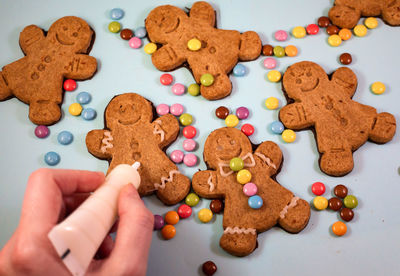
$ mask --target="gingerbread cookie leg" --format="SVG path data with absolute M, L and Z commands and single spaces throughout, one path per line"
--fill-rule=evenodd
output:
M 391 1 L 387 6 L 383 8 L 382 13 L 382 17 L 385 22 L 390 25 L 395 26 L 399 26 L 400 24 L 400 0 L 393 0 L 395 1 Z
M 361 16 L 361 11 L 357 9 L 353 8 L 343 5 L 335 5 L 337 6 L 332 7 L 329 12 L 329 17 L 334 25 L 341 26 L 339 27 L 351 29 L 356 26 Z
M 12 96 L 12 93 L 8 86 L 6 81 L 0 70 L 0 101 L 6 100 Z
M 384 112 L 378 114 L 372 127 L 372 129 L 369 134 L 369 139 L 374 142 L 379 143 L 385 143 L 390 141 L 393 137 L 395 133 L 396 129 L 396 123 L 395 119 L 393 115 L 389 113 Z
M 257 242 L 257 234 L 255 229 L 245 229 L 236 227 L 232 228 L 228 226 L 224 231 L 224 233 L 220 239 L 220 246 L 225 250 L 231 254 L 239 257 L 246 256 L 253 252 L 256 248 Z
M 239 59 L 243 61 L 248 61 L 256 59 L 260 54 L 261 53 L 262 45 L 261 41 L 259 37 L 256 32 L 250 31 L 248 31 L 242 34 L 241 35 L 241 41 L 239 51 Z
M 287 206 L 282 209 L 279 215 L 279 220 L 278 222 L 282 228 L 291 233 L 297 233 L 301 231 L 301 230 L 305 228 L 309 220 L 310 214 L 310 207 L 308 203 L 302 199 L 297 197 L 293 197 Z
M 228 74 L 222 73 L 218 73 L 216 74 L 212 74 L 214 78 L 214 81 L 212 85 L 208 86 L 201 85 L 201 95 L 205 98 L 209 100 L 215 100 L 223 98 L 227 96 L 231 93 L 232 87 L 231 81 L 227 75 Z M 202 74 L 196 74 L 196 72 L 194 72 L 195 77 L 197 75 L 201 76 L 202 75 L 210 72 L 205 72 Z M 200 83 L 200 77 L 196 80 L 196 82 Z
M 61 112 L 60 107 L 57 102 L 51 99 L 37 99 L 30 102 L 29 113 L 29 117 L 32 122 L 38 125 L 50 125 L 58 121 L 61 117 Z

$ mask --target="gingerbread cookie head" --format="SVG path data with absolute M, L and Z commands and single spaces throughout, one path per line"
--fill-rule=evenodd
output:
M 60 19 L 53 23 L 50 28 L 48 32 L 47 37 L 54 43 L 66 47 L 71 48 L 72 51 L 76 53 L 85 53 L 87 50 L 92 38 L 93 33 L 90 28 L 88 24 L 83 20 L 77 17 L 69 16 Z
M 125 126 L 127 127 L 132 126 L 139 122 L 145 122 L 150 123 L 153 117 L 153 113 L 151 104 L 149 102 L 139 95 L 134 93 L 127 93 L 116 96 L 112 99 L 108 105 L 105 112 L 106 125 L 109 129 L 113 129 L 119 126 Z

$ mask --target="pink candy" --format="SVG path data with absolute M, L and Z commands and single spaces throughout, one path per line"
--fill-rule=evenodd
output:
M 129 41 L 128 43 L 130 47 L 136 49 L 141 47 L 142 43 L 141 39 L 137 37 L 132 37 Z
M 40 125 L 35 128 L 35 135 L 39 138 L 45 138 L 49 135 L 49 131 L 48 127 L 43 125 Z
M 191 154 L 186 154 L 184 157 L 183 161 L 186 166 L 191 167 L 195 166 L 197 162 L 197 156 L 193 154 L 189 153 Z
M 162 116 L 168 114 L 170 110 L 168 105 L 166 104 L 160 104 L 156 107 L 156 111 L 158 115 Z
M 265 68 L 269 69 L 273 69 L 275 68 L 277 64 L 276 59 L 272 58 L 266 58 L 263 63 Z
M 175 116 L 179 116 L 183 113 L 184 109 L 184 107 L 180 104 L 176 104 L 178 103 L 171 105 L 170 112 Z
M 172 90 L 173 94 L 177 95 L 181 95 L 184 94 L 185 90 L 185 86 L 183 84 L 177 83 L 172 86 Z
M 253 196 L 256 195 L 258 190 L 256 185 L 253 183 L 250 182 L 246 184 L 243 187 L 243 191 L 245 195 L 251 197 L 249 196 Z
M 170 155 L 170 159 L 175 163 L 181 163 L 183 161 L 184 157 L 184 153 L 182 151 L 178 150 L 174 150 Z
M 185 151 L 189 151 L 189 152 L 194 150 L 196 146 L 196 142 L 192 139 L 185 139 L 183 142 L 183 148 Z
M 288 35 L 286 31 L 282 30 L 279 30 L 275 32 L 275 36 L 274 34 L 276 40 L 279 41 L 286 41 L 288 37 Z

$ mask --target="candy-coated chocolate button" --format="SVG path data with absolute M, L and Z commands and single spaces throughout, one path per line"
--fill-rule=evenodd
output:
M 292 34 L 295 38 L 301 38 L 305 37 L 306 33 L 306 32 L 305 28 L 301 26 L 298 26 L 294 28 L 293 27 Z
M 256 185 L 257 184 L 255 184 L 251 182 L 247 183 L 243 186 L 243 191 L 245 195 L 251 197 L 249 196 L 253 196 L 257 194 L 258 189 Z
M 196 128 L 192 126 L 187 126 L 183 128 L 183 136 L 188 139 L 191 139 L 195 137 L 197 132 Z
M 333 46 L 331 47 L 336 47 L 340 45 L 341 45 L 342 41 L 342 40 L 339 35 L 335 34 L 330 36 L 329 35 L 328 41 L 329 45 Z
M 211 201 L 209 206 L 211 210 L 214 214 L 216 214 L 220 213 L 223 209 L 223 205 L 222 201 L 218 199 L 215 199 Z
M 231 159 L 229 165 L 231 170 L 234 171 L 241 171 L 239 170 L 243 169 L 244 165 L 244 162 L 241 158 L 237 157 L 236 157 Z
M 173 94 L 177 95 L 181 95 L 185 93 L 185 87 L 184 85 L 180 83 L 177 83 L 173 85 L 171 89 Z
M 248 108 L 242 106 L 242 107 L 237 108 L 236 112 L 236 116 L 241 120 L 243 119 L 247 119 L 249 115 L 249 111 Z
M 206 208 L 201 209 L 198 213 L 198 217 L 201 222 L 206 223 L 207 223 L 212 220 L 213 214 L 211 210 Z
M 184 153 L 182 151 L 178 150 L 173 150 L 175 151 L 172 151 L 170 155 L 170 159 L 175 163 L 177 163 L 177 164 L 182 162 L 184 157 Z
M 177 212 L 175 211 L 170 211 L 166 213 L 165 218 L 165 222 L 168 224 L 174 225 L 178 223 L 179 221 L 179 216 Z
M 208 262 L 203 263 L 202 268 L 204 274 L 208 276 L 210 276 L 214 275 L 217 270 L 217 267 L 214 262 L 210 261 L 206 261 Z
M 335 235 L 339 236 L 343 236 L 347 231 L 347 227 L 343 222 L 339 221 L 335 222 L 332 226 L 332 231 Z
M 186 197 L 185 199 L 185 203 L 190 206 L 192 207 L 196 206 L 199 202 L 200 199 L 197 194 L 193 193 L 189 193 Z
M 251 136 L 254 132 L 254 127 L 250 124 L 245 124 L 241 127 L 241 131 L 247 136 Z
M 336 25 L 332 25 L 328 26 L 326 30 L 327 34 L 331 36 L 331 35 L 338 34 L 340 30 L 339 29 Z
M 214 78 L 212 74 L 206 73 L 207 74 L 203 74 L 200 79 L 200 83 L 203 85 L 207 87 L 207 86 L 211 86 L 213 83 L 214 82 Z
M 368 32 L 367 28 L 363 25 L 359 25 L 355 26 L 353 30 L 355 35 L 359 37 L 364 37 L 367 33 Z
M 289 45 L 285 47 L 285 51 L 286 55 L 290 57 L 294 57 L 297 56 L 298 52 L 297 46 L 296 48 L 294 45 Z
M 151 55 L 152 54 L 157 50 L 157 45 L 154 43 L 149 43 L 145 45 L 144 48 L 144 52 Z
M 241 184 L 245 184 L 251 181 L 252 175 L 247 169 L 241 169 L 237 174 L 237 181 Z
M 135 29 L 135 33 L 136 37 L 140 38 L 144 38 L 147 34 L 147 32 L 145 28 L 146 27 L 137 27 L 139 28 Z
M 276 67 L 277 63 L 276 59 L 275 59 L 271 57 L 272 58 L 265 58 L 263 62 L 265 68 L 268 69 L 274 69 Z
M 337 197 L 342 198 L 342 199 L 346 197 L 348 193 L 348 190 L 346 186 L 340 184 L 340 185 L 335 186 L 334 189 L 334 193 Z
M 226 118 L 229 114 L 229 110 L 228 108 L 224 106 L 221 106 L 217 108 L 215 112 L 216 116 L 220 119 L 226 119 Z
M 238 117 L 235 115 L 232 114 L 228 115 L 225 119 L 225 123 L 227 127 L 234 127 L 238 125 L 239 121 Z
M 279 30 L 275 32 L 274 36 L 277 41 L 286 41 L 288 37 L 288 36 L 287 32 L 283 30 Z
M 194 83 L 190 85 L 189 85 L 188 89 L 188 93 L 193 96 L 198 96 L 200 93 L 200 86 L 198 84 Z
M 273 49 L 274 55 L 277 57 L 284 57 L 285 55 L 285 51 L 283 47 L 281 46 L 275 46 Z
M 266 105 L 267 109 L 273 110 L 278 108 L 279 106 L 279 100 L 277 98 L 273 97 L 268 97 L 270 98 L 267 98 L 265 102 L 265 107 Z
M 87 92 L 80 92 L 77 96 L 76 98 L 77 102 L 81 104 L 81 105 L 88 104 L 91 100 L 91 95 Z
M 178 209 L 178 214 L 180 218 L 184 219 L 190 217 L 192 213 L 192 208 L 189 206 L 185 204 L 182 204 Z
M 296 139 L 296 134 L 293 130 L 287 129 L 283 131 L 281 135 L 282 135 L 282 137 L 283 141 L 287 143 L 291 143 L 295 141 Z
M 164 227 L 165 223 L 163 217 L 159 215 L 154 215 L 154 225 L 153 229 L 156 230 L 158 230 Z
M 310 35 L 314 35 L 318 34 L 319 30 L 319 28 L 317 24 L 309 24 L 306 28 L 307 33 Z
M 64 90 L 67 91 L 73 91 L 77 88 L 77 84 L 75 80 L 71 79 L 66 79 L 63 84 Z
M 342 53 L 344 54 L 341 54 L 339 58 L 341 64 L 342 63 L 343 65 L 347 65 L 351 64 L 352 60 L 352 58 L 351 54 L 347 53 Z
M 314 198 L 313 203 L 314 207 L 318 210 L 323 210 L 327 208 L 328 206 L 328 201 L 325 197 L 321 196 L 318 196 Z
M 174 226 L 172 225 L 166 225 L 162 228 L 161 233 L 164 239 L 168 240 L 174 238 L 174 237 L 176 234 L 176 230 Z
M 201 41 L 195 38 L 191 39 L 190 39 L 187 44 L 188 49 L 192 51 L 196 51 L 200 50 L 202 45 Z
M 358 202 L 357 198 L 353 195 L 347 195 L 344 199 L 343 201 L 345 206 L 346 207 L 352 209 L 357 207 L 358 203 Z
M 124 40 L 130 40 L 133 36 L 133 31 L 129 29 L 123 29 L 120 33 L 120 37 Z
M 279 121 L 275 121 L 271 123 L 270 128 L 273 133 L 277 134 L 281 134 L 284 130 L 284 125 Z
M 110 12 L 110 18 L 113 20 L 118 20 L 122 19 L 124 15 L 124 11 L 122 9 L 118 8 L 113 8 Z
M 329 209 L 334 210 L 332 211 L 337 211 L 341 209 L 343 204 L 341 200 L 335 197 L 328 199 L 328 205 Z
M 70 114 L 74 116 L 79 116 L 81 114 L 82 110 L 82 106 L 78 103 L 73 103 L 69 106 L 69 110 L 68 108 Z
M 172 104 L 170 108 L 170 113 L 175 116 L 179 116 L 183 114 L 184 109 L 183 105 L 182 105 L 178 103 L 174 103 L 176 104 Z
M 195 166 L 197 163 L 197 156 L 194 154 L 189 153 L 184 156 L 183 161 L 186 166 L 191 167 Z
M 92 108 L 86 108 L 84 109 L 83 109 L 81 113 L 81 117 L 85 120 L 88 121 L 92 120 L 96 118 L 97 114 L 96 110 Z
M 263 201 L 261 197 L 257 195 L 255 195 L 250 197 L 249 197 L 248 201 L 248 205 L 253 209 L 258 209 L 262 207 L 263 205 Z
M 60 161 L 60 157 L 58 153 L 51 151 L 49 152 L 47 152 L 44 157 L 44 161 L 50 166 L 54 166 L 58 164 Z
M 182 146 L 184 150 L 190 152 L 194 150 L 195 150 L 196 146 L 196 142 L 192 139 L 185 139 L 183 142 Z M 197 158 L 196 157 L 196 161 L 195 163 L 197 162 Z M 186 162 L 185 164 L 187 165 Z
M 364 25 L 370 29 L 375 29 L 378 25 L 378 20 L 376 18 L 372 17 L 369 17 L 365 19 L 364 24 Z
M 381 82 L 374 82 L 371 86 L 371 91 L 375 94 L 379 95 L 384 93 L 386 89 L 385 85 Z
M 352 36 L 352 32 L 348 29 L 344 28 L 340 30 L 338 34 L 339 34 L 340 38 L 344 41 L 349 40 Z
M 136 49 L 141 47 L 142 43 L 141 39 L 137 37 L 132 37 L 129 41 L 128 43 L 131 48 Z
M 113 21 L 109 23 L 108 27 L 109 31 L 113 33 L 117 33 L 119 32 L 121 28 L 121 24 L 120 23 L 116 21 Z
M 281 73 L 279 71 L 275 70 L 272 70 L 268 72 L 267 77 L 270 82 L 279 82 L 281 78 Z
M 71 132 L 67 131 L 63 131 L 59 133 L 57 137 L 58 142 L 63 145 L 69 145 L 73 140 L 73 136 Z
M 45 138 L 49 135 L 49 131 L 50 132 L 48 127 L 43 125 L 40 125 L 35 128 L 35 135 L 39 138 Z
M 156 110 L 157 114 L 161 116 L 165 115 L 169 113 L 169 106 L 166 104 L 159 104 L 156 108 Z
M 189 113 L 185 113 L 183 114 L 179 117 L 179 119 L 180 123 L 184 126 L 188 126 L 188 125 L 192 124 L 193 120 L 193 119 L 192 115 L 188 114 Z
M 266 56 L 272 56 L 273 54 L 273 46 L 272 46 L 268 44 L 264 45 L 263 44 L 262 51 L 263 55 Z
M 313 194 L 317 195 L 318 196 L 322 195 L 324 194 L 326 189 L 324 183 L 320 182 L 315 182 L 314 184 L 313 182 L 311 189 Z
M 165 73 L 166 74 L 162 74 L 160 77 L 160 83 L 163 85 L 170 85 L 173 81 L 173 76 L 171 74 Z
M 245 75 L 247 70 L 245 66 L 241 64 L 237 64 L 233 69 L 233 75 L 239 77 L 241 77 Z
M 351 221 L 353 219 L 354 215 L 354 214 L 353 210 L 352 210 L 348 208 L 344 208 L 340 211 L 340 215 L 343 220 L 347 222 Z
M 330 19 L 328 17 L 324 16 L 323 16 L 318 19 L 318 23 L 319 27 L 324 28 L 328 27 L 331 23 Z

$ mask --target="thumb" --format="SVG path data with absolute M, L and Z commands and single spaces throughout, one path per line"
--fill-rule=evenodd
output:
M 115 245 L 110 257 L 110 261 L 115 263 L 122 270 L 121 273 L 125 274 L 145 275 L 147 267 L 147 262 L 151 241 L 154 224 L 154 216 L 145 206 L 138 193 L 132 184 L 127 184 L 121 191 L 118 200 L 118 206 L 119 222 Z

